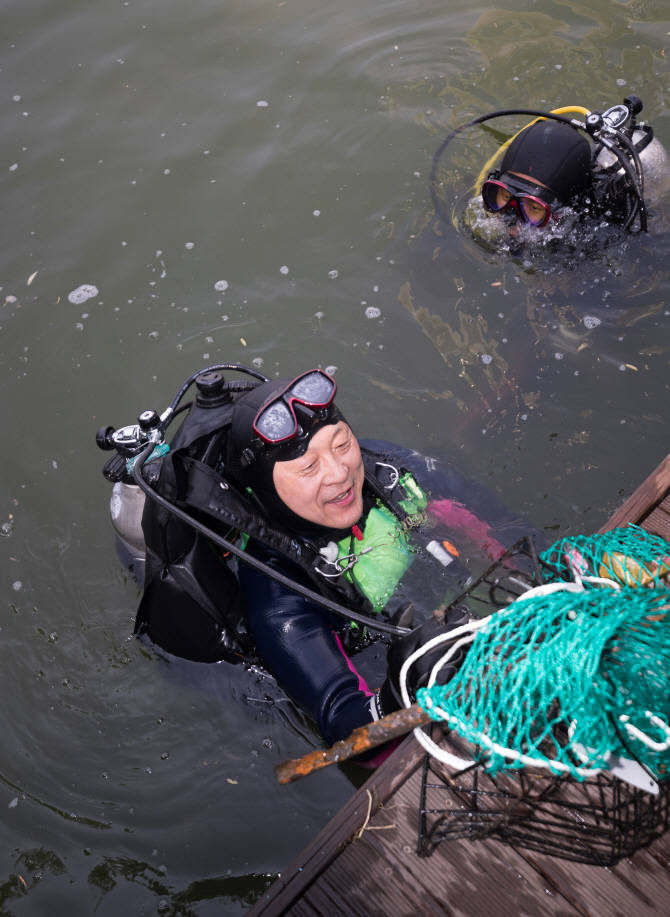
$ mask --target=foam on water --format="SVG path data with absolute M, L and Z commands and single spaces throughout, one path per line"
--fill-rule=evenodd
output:
M 85 284 L 80 286 L 68 294 L 68 300 L 74 304 L 81 304 L 90 299 L 99 295 L 98 288 L 92 285 Z

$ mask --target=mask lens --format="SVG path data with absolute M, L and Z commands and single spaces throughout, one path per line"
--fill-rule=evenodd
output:
M 487 209 L 492 212 L 499 212 L 505 209 L 508 205 L 512 196 L 510 192 L 500 183 L 492 181 L 486 181 L 482 187 L 482 195 L 484 203 Z
M 527 223 L 533 226 L 541 226 L 547 221 L 549 214 L 549 209 L 547 205 L 532 197 L 524 197 L 519 200 L 519 205 L 522 215 Z
M 273 404 L 262 412 L 255 425 L 258 432 L 269 441 L 276 442 L 290 436 L 296 432 L 296 423 L 293 415 L 285 403 L 280 401 Z
M 317 406 L 321 405 L 326 406 L 332 398 L 334 391 L 334 384 L 325 376 L 320 373 L 310 373 L 295 384 L 290 390 L 289 395 L 309 405 Z

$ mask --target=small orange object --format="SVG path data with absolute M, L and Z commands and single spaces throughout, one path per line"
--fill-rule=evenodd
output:
M 443 541 L 443 545 L 447 551 L 454 555 L 455 557 L 459 557 L 459 551 L 447 540 Z

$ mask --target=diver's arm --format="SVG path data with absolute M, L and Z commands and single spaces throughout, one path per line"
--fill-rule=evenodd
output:
M 258 652 L 264 664 L 299 708 L 315 721 L 321 733 L 329 743 L 345 738 L 355 729 L 390 711 L 381 711 L 377 697 L 360 676 L 346 655 L 334 628 L 342 625 L 342 620 L 247 565 L 240 565 L 239 578 L 245 601 L 249 626 Z M 281 556 L 252 541 L 247 548 L 256 556 L 295 580 L 309 585 L 305 573 Z

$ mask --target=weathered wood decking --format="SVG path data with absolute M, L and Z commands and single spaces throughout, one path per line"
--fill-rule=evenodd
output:
M 422 750 L 411 735 L 366 783 L 248 913 L 247 917 L 430 917 L 574 917 L 665 917 L 670 914 L 670 832 L 611 869 L 579 864 L 520 849 L 495 841 L 456 840 L 440 844 L 429 859 L 416 856 Z M 670 454 L 599 531 L 607 531 L 632 522 L 667 540 L 670 536 Z

